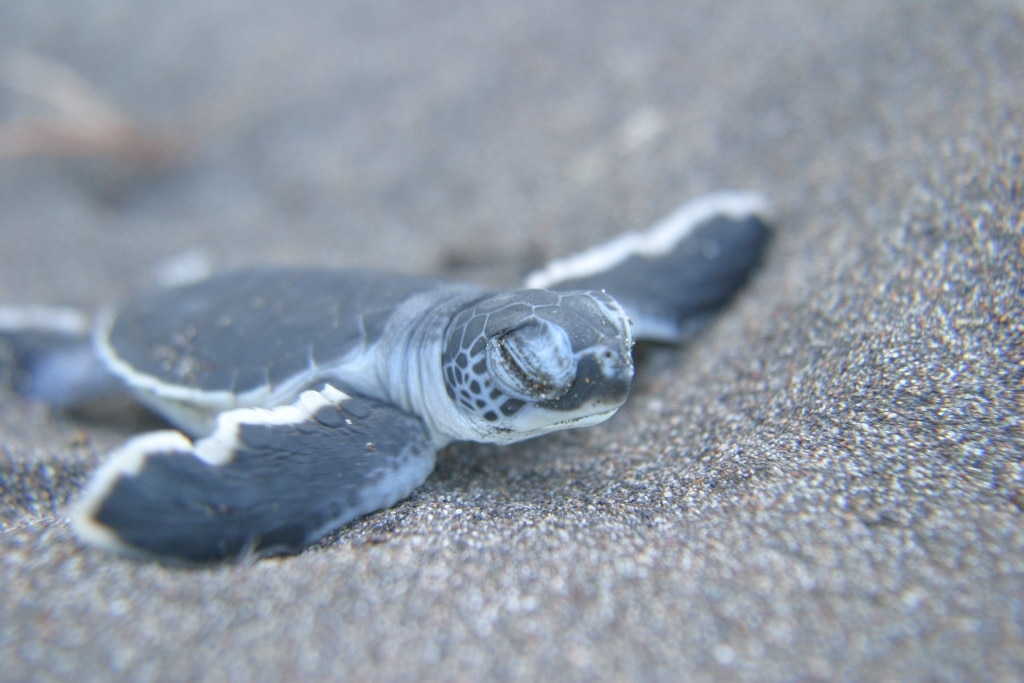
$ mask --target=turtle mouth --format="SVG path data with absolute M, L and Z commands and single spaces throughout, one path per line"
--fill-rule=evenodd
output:
M 581 413 L 587 415 L 613 412 L 627 399 L 634 371 L 631 355 L 628 351 L 624 353 L 607 349 L 596 353 L 589 353 L 578 359 L 576 379 L 565 393 L 553 400 L 538 402 L 537 406 L 552 411 Z

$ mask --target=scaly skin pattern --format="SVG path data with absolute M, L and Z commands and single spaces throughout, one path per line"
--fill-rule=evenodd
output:
M 447 396 L 464 414 L 471 416 L 478 431 L 477 439 L 507 443 L 610 416 L 625 401 L 633 374 L 632 343 L 628 318 L 617 302 L 602 292 L 553 292 L 541 290 L 523 290 L 491 294 L 458 310 L 447 329 L 441 359 Z

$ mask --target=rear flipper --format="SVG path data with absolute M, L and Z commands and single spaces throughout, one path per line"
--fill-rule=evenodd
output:
M 575 256 L 554 262 L 527 278 L 527 287 L 560 290 L 605 290 L 621 304 L 633 322 L 633 335 L 635 339 L 674 343 L 686 341 L 706 325 L 717 311 L 724 307 L 757 265 L 770 240 L 770 229 L 755 215 L 765 209 L 764 201 L 755 194 L 723 193 L 709 196 L 684 205 L 644 233 L 631 233 Z
M 9 385 L 21 395 L 62 409 L 80 406 L 93 400 L 125 391 L 123 384 L 107 370 L 94 351 L 89 332 L 89 322 L 86 316 L 72 309 L 35 307 L 0 307 L 0 383 Z
M 214 433 L 194 443 L 177 431 L 152 432 L 132 439 L 96 473 L 71 517 L 79 538 L 87 543 L 134 554 L 154 555 L 167 560 L 197 563 L 298 551 L 344 523 L 404 499 L 425 480 L 434 467 L 436 451 L 428 430 L 419 419 L 378 401 L 350 397 L 327 385 L 321 392 L 306 391 L 295 404 L 274 409 L 240 409 L 223 414 Z

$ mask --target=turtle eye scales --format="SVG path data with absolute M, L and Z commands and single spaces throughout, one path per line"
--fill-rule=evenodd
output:
M 441 373 L 447 395 L 462 420 L 478 432 L 480 439 L 505 443 L 607 417 L 624 401 L 632 375 L 631 340 L 624 311 L 613 299 L 599 292 L 554 292 L 537 289 L 493 293 L 470 302 L 454 312 L 446 329 L 441 354 Z
M 533 319 L 521 326 L 500 336 L 490 339 L 487 346 L 487 365 L 492 375 L 506 391 L 510 395 L 527 400 L 552 400 L 564 394 L 570 387 L 575 377 L 576 365 L 570 340 L 563 329 L 543 320 Z
M 463 413 L 492 424 L 502 422 L 520 414 L 524 407 L 557 400 L 568 392 L 576 381 L 578 354 L 564 325 L 548 318 L 560 309 L 561 295 L 552 292 L 520 291 L 493 294 L 469 303 L 453 315 L 446 332 L 442 355 L 442 375 L 447 395 Z

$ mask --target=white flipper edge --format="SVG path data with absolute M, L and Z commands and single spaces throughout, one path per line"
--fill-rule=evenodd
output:
M 89 317 L 81 311 L 69 307 L 51 306 L 0 306 L 0 331 L 18 332 L 35 330 L 74 336 L 84 336 L 88 334 L 91 323 Z
M 212 435 L 194 442 L 177 431 L 159 431 L 131 439 L 98 470 L 71 514 L 72 527 L 82 542 L 122 553 L 155 556 L 165 560 L 192 563 L 298 551 L 347 521 L 401 501 L 425 480 L 434 467 L 435 449 L 431 435 L 420 420 L 382 402 L 349 397 L 329 385 L 320 391 L 306 391 L 293 404 L 272 409 L 241 409 L 222 414 Z
M 554 287 L 563 281 L 597 275 L 606 272 L 634 255 L 655 256 L 669 252 L 696 227 L 715 216 L 723 216 L 738 219 L 767 211 L 768 203 L 761 194 L 734 191 L 711 194 L 686 203 L 645 231 L 628 233 L 576 255 L 553 261 L 543 268 L 528 275 L 524 283 L 528 288 L 545 289 Z

